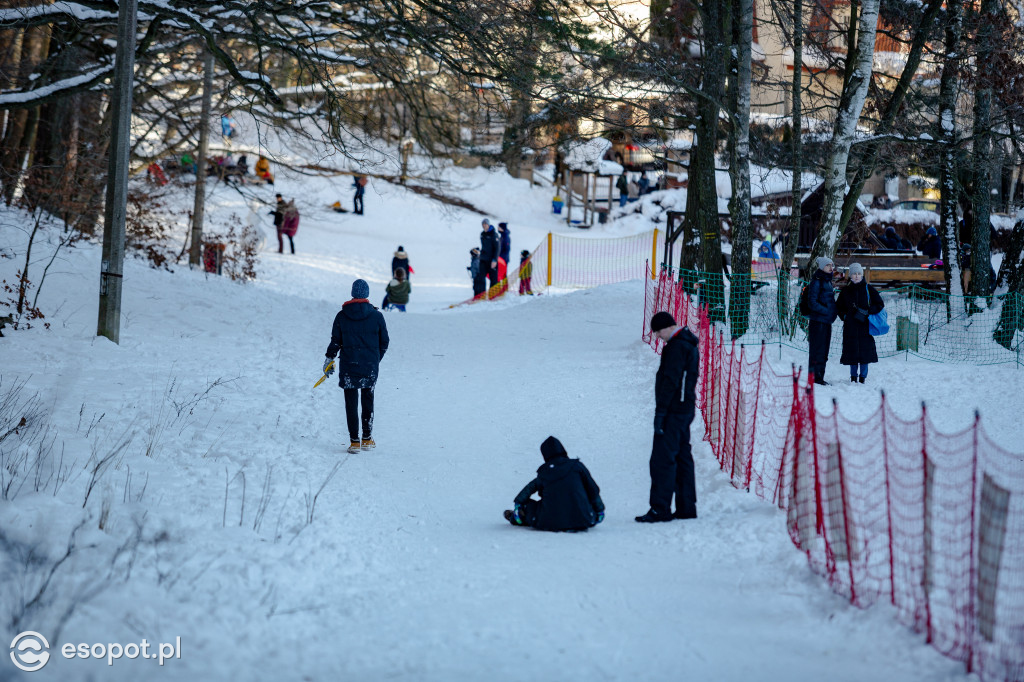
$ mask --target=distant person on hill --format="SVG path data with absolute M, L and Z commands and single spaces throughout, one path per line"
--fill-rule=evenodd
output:
M 504 518 L 515 526 L 524 526 L 547 531 L 584 531 L 603 521 L 605 508 L 600 496 L 600 490 L 586 466 L 578 459 L 570 459 L 564 447 L 557 438 L 550 436 L 539 446 L 545 462 L 537 469 L 537 476 L 524 487 L 514 500 L 514 509 L 504 511 Z M 541 497 L 540 501 L 532 498 L 535 493 Z
M 235 136 L 237 129 L 237 125 L 233 118 L 226 114 L 221 115 L 222 136 L 230 140 Z
M 273 185 L 274 183 L 274 177 L 270 170 L 270 163 L 267 157 L 260 155 L 254 169 L 256 176 L 260 178 L 268 184 Z
M 638 181 L 639 195 L 641 196 L 649 192 L 650 186 L 650 182 L 647 176 L 646 171 L 643 171 Z
M 669 313 L 661 311 L 651 317 L 650 329 L 664 344 L 655 383 L 655 402 L 654 435 L 649 466 L 651 483 L 648 512 L 635 518 L 637 522 L 648 523 L 697 518 L 694 465 L 690 442 L 690 427 L 696 412 L 696 388 L 699 372 L 699 356 L 698 339 L 687 329 L 678 325 Z M 671 511 L 674 496 L 675 512 Z
M 349 454 L 375 448 L 372 432 L 374 416 L 374 390 L 379 371 L 379 365 L 389 347 L 389 338 L 384 316 L 368 302 L 369 286 L 363 279 L 358 279 L 353 283 L 351 291 L 352 299 L 343 304 L 333 323 L 330 343 L 327 349 L 323 370 L 328 377 L 337 369 L 339 373 L 339 387 L 344 389 L 346 418 L 350 439 Z M 359 431 L 360 423 L 359 404 L 361 400 L 362 410 L 361 419 L 362 439 Z M 328 369 L 337 354 L 338 358 L 335 367 Z
M 519 295 L 533 295 L 531 285 L 532 271 L 533 267 L 530 258 L 530 254 L 528 250 L 521 251 L 521 257 L 519 269 Z
M 836 305 L 837 315 L 844 321 L 842 353 L 840 363 L 850 366 L 851 382 L 865 383 L 869 364 L 878 362 L 875 340 L 870 333 L 869 317 L 880 312 L 884 308 L 884 304 L 877 290 L 865 281 L 863 275 L 863 267 L 858 263 L 854 263 L 849 266 L 850 283 L 840 292 Z
M 832 281 L 834 268 L 834 262 L 829 258 L 822 256 L 816 259 L 817 268 L 807 287 L 807 302 L 810 310 L 808 326 L 809 359 L 808 364 L 809 371 L 814 374 L 814 383 L 826 386 L 825 375 L 831 340 L 832 325 L 837 316 L 835 297 Z
M 620 207 L 624 207 L 627 203 L 629 191 L 629 182 L 624 171 L 619 177 L 616 183 L 616 187 L 619 192 L 619 203 Z
M 386 299 L 387 303 L 385 309 L 389 310 L 394 309 L 402 312 L 406 312 L 406 306 L 408 303 L 411 291 L 411 284 L 408 280 L 404 269 L 400 267 L 394 271 L 394 277 L 389 283 L 386 288 Z
M 476 296 L 483 292 L 482 286 L 478 292 L 477 288 L 478 276 L 480 269 L 480 260 L 479 262 L 480 248 L 475 247 L 470 250 L 471 262 L 467 269 L 473 282 L 474 290 L 474 296 Z
M 499 258 L 503 259 L 507 265 L 510 261 L 510 252 L 511 246 L 510 231 L 506 222 L 501 222 L 498 224 L 499 240 Z
M 497 269 L 499 253 L 499 242 L 494 227 L 488 219 L 482 219 L 482 224 L 480 256 L 480 267 L 477 277 L 478 282 L 474 285 L 474 290 L 478 290 L 482 293 L 497 283 Z M 489 286 L 484 280 L 490 280 Z
M 353 186 L 355 190 L 354 197 L 354 214 L 363 215 L 363 199 L 367 182 L 367 177 L 360 175 L 355 175 L 353 182 Z
M 282 195 L 279 192 L 276 196 L 276 206 L 270 213 L 274 218 L 274 225 L 276 229 L 279 246 L 279 253 L 283 253 L 283 232 L 284 212 L 286 205 Z
M 410 280 L 409 275 L 414 274 L 414 272 L 410 266 L 408 255 L 405 251 L 403 246 L 399 245 L 393 256 L 391 267 L 393 273 L 401 267 L 407 274 L 406 278 Z
M 299 225 L 300 215 L 296 206 L 294 200 L 290 200 L 283 206 L 283 220 L 281 232 L 288 237 L 292 255 L 296 252 L 293 239 L 297 231 Z
M 243 176 L 247 175 L 248 171 L 248 165 L 247 156 L 244 154 L 240 155 L 239 159 L 236 165 L 237 171 L 239 175 Z
M 925 256 L 932 259 L 937 259 L 941 258 L 941 242 L 939 238 L 935 227 L 929 227 L 916 248 Z

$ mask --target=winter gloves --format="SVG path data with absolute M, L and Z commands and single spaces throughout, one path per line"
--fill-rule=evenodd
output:
M 664 435 L 664 430 L 663 426 L 664 422 L 664 415 L 656 412 L 654 420 L 654 435 Z
M 334 358 L 326 357 L 324 362 L 323 369 L 324 374 L 329 377 L 333 374 L 335 370 L 334 363 Z
M 597 513 L 596 522 L 596 524 L 600 524 L 604 520 L 605 516 L 605 513 L 606 512 L 602 511 Z

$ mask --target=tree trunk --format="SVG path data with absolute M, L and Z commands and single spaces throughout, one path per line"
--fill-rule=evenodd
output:
M 995 56 L 995 18 L 999 10 L 999 0 L 982 0 L 979 13 L 979 23 L 977 33 L 977 83 L 974 106 L 973 157 L 975 161 L 973 203 L 974 225 L 972 239 L 971 280 L 971 294 L 975 297 L 988 297 L 991 285 L 989 271 L 991 260 L 990 244 L 991 216 L 992 125 L 993 82 L 992 63 Z
M 700 238 L 703 275 L 702 303 L 707 305 L 711 321 L 725 321 L 725 304 L 722 271 L 721 231 L 718 215 L 718 200 L 716 187 L 715 156 L 719 114 L 721 106 L 719 99 L 725 84 L 726 70 L 729 63 L 726 36 L 730 35 L 729 24 L 730 16 L 729 3 L 721 3 L 717 0 L 704 0 L 700 6 L 703 34 L 704 52 L 701 62 L 702 77 L 697 108 L 696 144 L 692 151 L 687 196 L 687 220 Z
M 958 181 L 958 159 L 956 117 L 956 103 L 959 86 L 956 55 L 960 48 L 963 13 L 962 0 L 951 0 L 947 4 L 947 12 L 944 41 L 944 60 L 940 83 L 939 108 L 939 125 L 938 138 L 941 142 L 940 201 L 940 230 L 943 253 L 943 264 L 947 293 L 954 298 L 963 296 L 957 214 L 958 198 L 961 191 Z M 952 307 L 947 306 L 947 316 L 952 317 Z
M 843 88 L 827 162 L 824 173 L 825 197 L 820 226 L 811 254 L 811 263 L 818 256 L 834 257 L 842 237 L 841 224 L 842 210 L 847 188 L 847 170 L 850 152 L 856 133 L 856 128 L 866 97 L 873 67 L 873 59 L 880 0 L 864 0 L 861 8 L 856 51 L 847 57 L 847 66 L 850 76 Z M 853 66 L 850 71 L 851 58 Z
M 802 129 L 802 107 L 803 5 L 802 0 L 794 0 L 793 27 L 792 41 L 794 54 L 794 71 L 791 86 L 792 110 L 792 152 L 793 156 L 792 201 L 792 208 L 780 263 L 777 303 L 781 331 L 786 334 L 790 329 L 790 305 L 789 296 L 791 265 L 795 256 L 798 245 L 802 212 L 803 189 L 802 184 L 803 160 Z
M 736 58 L 735 77 L 731 78 L 734 96 L 730 139 L 731 143 L 730 175 L 732 182 L 732 199 L 730 207 L 732 222 L 732 268 L 729 309 L 732 337 L 737 338 L 745 334 L 749 326 L 751 287 L 751 260 L 753 233 L 751 220 L 750 157 L 749 135 L 750 115 L 752 31 L 753 27 L 753 0 L 736 0 L 734 29 Z
M 876 137 L 891 133 L 921 62 L 924 49 L 931 37 L 937 18 L 940 14 L 944 0 L 929 0 L 929 3 L 916 30 L 905 67 L 874 131 Z M 841 219 L 840 235 L 845 230 L 852 217 L 865 183 L 872 174 L 877 164 L 878 156 L 885 143 L 880 138 L 864 144 L 860 162 L 856 164 L 855 174 L 845 198 Z
M 191 231 L 191 244 L 189 262 L 190 267 L 200 267 L 202 260 L 202 238 L 205 207 L 206 171 L 209 140 L 209 128 L 210 124 L 214 63 L 213 55 L 208 49 L 204 56 L 204 80 L 202 97 L 199 146 L 197 157 L 196 179 Z

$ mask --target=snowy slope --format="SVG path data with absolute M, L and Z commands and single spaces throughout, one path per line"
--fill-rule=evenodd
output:
M 479 218 L 376 180 L 363 218 L 318 210 L 334 196 L 322 181 L 308 181 L 296 256 L 265 253 L 257 282 L 244 285 L 182 269 L 172 274 L 128 261 L 120 346 L 95 336 L 100 248 L 87 244 L 63 255 L 39 298 L 53 328 L 13 332 L 0 341 L 3 389 L 20 380 L 44 402 L 57 444 L 53 457 L 66 482 L 29 475 L 14 500 L 0 503 L 3 635 L 31 628 L 57 642 L 182 642 L 181 659 L 104 661 L 55 658 L 39 673 L 20 675 L 6 660 L 0 663 L 0 679 L 421 680 L 530 679 L 864 680 L 952 680 L 965 678 L 960 665 L 946 660 L 898 624 L 885 607 L 860 612 L 832 594 L 790 545 L 780 512 L 733 488 L 720 474 L 694 423 L 700 520 L 645 528 L 631 519 L 646 510 L 655 354 L 638 340 L 643 292 L 639 282 L 526 301 L 521 305 L 444 310 L 470 292 L 463 255 L 478 237 Z M 334 316 L 356 275 L 369 279 L 372 300 L 382 297 L 391 251 L 403 243 L 415 267 L 412 313 L 387 315 L 392 341 L 377 388 L 376 451 L 348 456 L 341 394 L 333 380 L 313 391 Z M 512 528 L 500 516 L 540 463 L 539 443 L 553 433 L 592 469 L 608 508 L 608 520 L 587 534 L 557 535 Z M 497 178 L 489 195 L 513 226 L 513 250 L 531 247 L 551 226 L 535 207 L 518 224 L 514 181 Z M 36 593 L 82 517 L 75 553 L 58 568 L 32 616 L 10 630 L 11 616 Z M 7 212 L 0 228 L 0 242 L 23 254 L 24 233 Z M 128 445 L 110 460 L 82 509 L 93 466 L 129 436 Z M 240 209 L 230 192 L 216 193 L 217 211 Z M 17 263 L 0 258 L 3 277 L 10 278 Z M 55 630 L 69 604 L 77 605 L 59 632 Z M 311 510 L 312 498 L 339 463 Z

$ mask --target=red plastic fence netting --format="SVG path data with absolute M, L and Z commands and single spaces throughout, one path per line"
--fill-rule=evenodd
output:
M 956 433 L 939 432 L 925 410 L 910 420 L 895 414 L 883 397 L 875 414 L 860 422 L 844 418 L 834 404 L 817 409 L 812 384 L 802 385 L 797 371 L 779 372 L 767 361 L 763 345 L 738 345 L 729 340 L 724 325 L 713 325 L 691 297 L 666 275 L 646 287 L 643 339 L 660 352 L 660 343 L 647 327 L 652 313 L 665 309 L 699 336 L 701 352 L 699 400 L 707 439 L 721 467 L 736 487 L 746 489 L 784 509 L 791 539 L 834 590 L 862 608 L 885 599 L 894 606 L 901 622 L 924 634 L 931 645 L 987 680 L 1023 680 L 1024 674 L 1024 457 L 1000 448 L 986 434 L 977 415 L 971 427 Z

